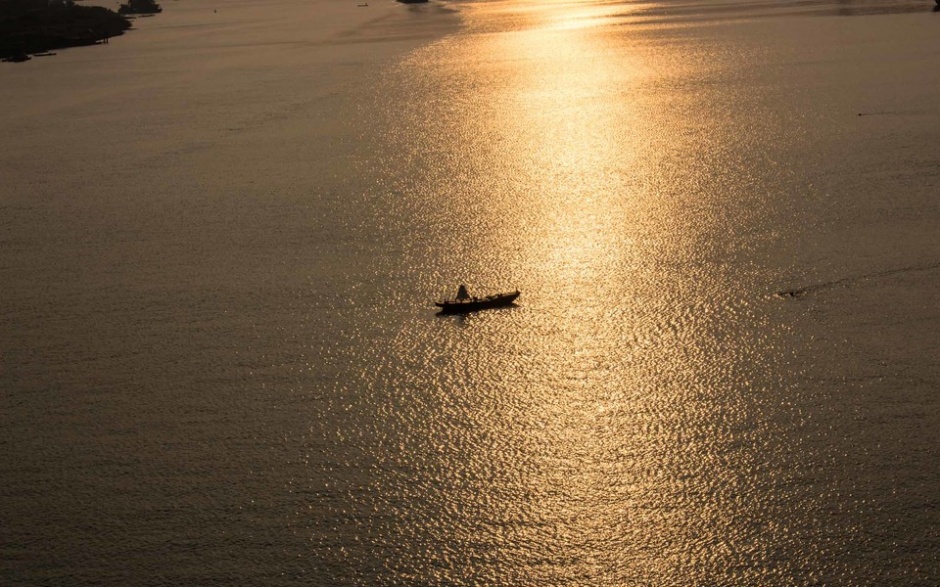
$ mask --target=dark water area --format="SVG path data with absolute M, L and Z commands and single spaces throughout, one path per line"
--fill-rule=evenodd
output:
M 515 1 L 415 6 L 280 2 L 261 8 L 253 2 L 177 5 L 111 43 L 0 71 L 0 579 L 2 585 L 582 585 L 931 585 L 939 582 L 940 416 L 940 207 L 940 75 L 935 17 L 926 2 L 747 2 L 544 3 Z M 518 306 L 463 316 L 437 316 L 432 301 L 454 293 L 460 282 L 476 293 L 521 289 Z

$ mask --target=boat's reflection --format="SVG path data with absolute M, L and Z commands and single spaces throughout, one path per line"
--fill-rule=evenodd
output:
M 511 304 L 499 307 L 486 309 L 487 310 L 476 310 L 464 312 L 444 311 L 435 312 L 435 316 L 439 318 L 457 318 L 459 322 L 463 323 L 469 318 L 476 316 L 485 311 L 486 314 L 497 313 L 514 309 L 520 307 L 515 303 L 511 303 Z

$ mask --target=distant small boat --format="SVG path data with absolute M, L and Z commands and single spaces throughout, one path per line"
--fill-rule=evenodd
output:
M 456 298 L 449 300 L 444 300 L 434 303 L 441 309 L 442 313 L 449 314 L 462 314 L 487 309 L 509 306 L 519 297 L 520 293 L 518 290 L 512 292 L 495 294 L 484 297 L 480 297 L 470 296 L 465 285 L 460 285 Z

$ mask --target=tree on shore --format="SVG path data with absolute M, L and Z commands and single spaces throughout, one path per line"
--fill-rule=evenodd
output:
M 162 8 L 157 4 L 155 0 L 128 0 L 128 2 L 121 5 L 118 11 L 121 14 L 154 14 L 162 12 Z

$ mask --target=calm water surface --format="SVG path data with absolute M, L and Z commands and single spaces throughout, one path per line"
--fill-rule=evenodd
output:
M 98 62 L 68 51 L 46 71 L 5 68 L 2 173 L 10 179 L 0 189 L 0 352 L 0 580 L 3 584 L 358 585 L 931 585 L 940 581 L 939 563 L 940 287 L 940 127 L 937 19 L 922 3 L 819 2 L 784 8 L 764 2 L 728 3 L 721 12 L 701 2 L 606 3 L 514 1 L 459 4 L 461 21 L 441 8 L 403 6 L 312 39 L 288 18 L 269 22 L 244 2 L 224 27 L 206 27 L 192 7 L 116 42 Z M 431 300 L 453 293 L 460 282 L 479 292 L 520 288 L 519 306 L 461 318 L 435 316 Z M 100 83 L 62 97 L 77 72 Z

